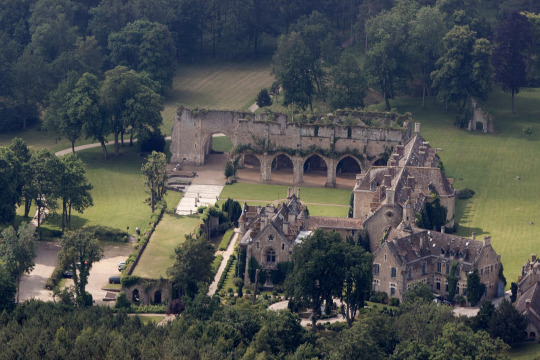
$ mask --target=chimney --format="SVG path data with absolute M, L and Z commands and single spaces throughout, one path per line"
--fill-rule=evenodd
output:
M 445 226 L 441 226 L 441 233 L 443 233 L 444 235 L 445 231 Z
M 392 205 L 394 204 L 395 189 L 387 189 L 386 192 L 386 203 Z
M 378 187 L 378 188 L 380 192 L 379 196 L 380 195 L 379 199 L 382 201 L 386 196 L 386 187 L 384 184 Z
M 536 254 L 532 254 L 531 257 L 531 261 L 532 263 L 536 262 L 537 259 Z
M 404 145 L 397 145 L 396 147 L 396 151 L 400 158 L 404 156 Z
M 415 131 L 413 132 L 417 133 L 420 133 L 420 123 L 415 123 Z
M 268 217 L 265 215 L 261 215 L 261 231 L 265 226 L 266 228 Z
M 491 236 L 485 236 L 483 239 L 483 246 L 487 246 L 491 245 Z
M 298 188 L 297 194 L 297 198 L 300 199 L 300 188 Z
M 408 186 L 406 186 L 402 188 L 403 194 L 405 198 L 405 199 L 409 199 L 411 196 L 411 188 Z
M 530 309 L 530 305 L 531 301 L 530 299 L 526 299 L 526 310 L 529 310 Z
M 288 235 L 289 229 L 289 223 L 287 222 L 283 222 L 283 231 L 285 235 Z
M 391 185 L 392 177 L 394 176 L 390 175 L 384 175 L 383 184 L 388 187 L 392 186 Z
M 472 234 L 472 240 L 476 240 L 476 233 L 474 232 L 472 232 L 471 236 Z
M 288 222 L 292 224 L 293 223 L 295 223 L 296 217 L 295 213 L 293 213 L 292 211 L 288 213 Z
M 418 154 L 419 166 L 423 166 L 426 159 L 426 152 L 424 151 L 419 151 Z
M 287 194 L 287 198 L 290 198 L 291 196 L 291 189 L 292 188 L 288 187 Z

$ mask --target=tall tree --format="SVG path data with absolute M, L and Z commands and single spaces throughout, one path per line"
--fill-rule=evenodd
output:
M 363 72 L 357 60 L 352 54 L 344 53 L 340 58 L 339 62 L 332 68 L 330 77 L 331 79 L 331 88 L 330 101 L 334 109 L 342 108 L 362 108 L 364 105 L 364 100 L 367 90 L 367 83 Z
M 145 184 L 148 188 L 150 193 L 150 197 L 147 201 L 151 207 L 153 213 L 157 202 L 162 201 L 166 191 L 166 184 L 167 176 L 166 169 L 167 163 L 165 154 L 154 151 L 148 156 L 147 162 L 142 167 L 142 172 L 145 177 Z
M 0 223 L 5 223 L 10 222 L 15 218 L 16 206 L 20 201 L 22 188 L 20 180 L 21 172 L 21 166 L 13 151 L 6 147 L 0 147 L 0 189 L 3 189 L 0 192 Z
M 410 42 L 412 46 L 409 47 L 413 61 L 411 61 L 412 69 L 414 73 L 419 75 L 422 81 L 422 108 L 425 109 L 425 98 L 431 86 L 431 81 L 430 74 L 435 68 L 435 64 L 441 55 L 444 49 L 442 39 L 448 30 L 443 15 L 438 8 L 426 6 L 421 8 L 416 14 L 415 18 L 410 22 Z
M 66 226 L 71 230 L 71 210 L 73 209 L 82 214 L 85 209 L 93 205 L 93 201 L 90 192 L 93 187 L 88 181 L 86 177 L 85 165 L 76 154 L 69 154 L 61 157 L 60 160 L 62 166 L 58 191 L 59 198 L 62 202 L 62 232 L 63 234 Z
M 16 232 L 13 227 L 9 227 L 3 231 L 2 230 L 0 241 L 0 258 L 2 261 L 4 266 L 8 269 L 15 280 L 18 289 L 16 298 L 19 302 L 20 281 L 23 273 L 30 273 L 33 269 L 35 264 L 33 259 L 35 256 L 33 239 L 34 241 L 35 230 L 33 226 L 27 223 L 22 223 Z
M 31 205 L 33 200 L 30 188 L 33 176 L 33 169 L 30 160 L 31 160 L 32 152 L 22 138 L 14 138 L 9 147 L 12 151 L 19 162 L 21 167 L 21 170 L 19 178 L 21 189 L 21 197 L 20 201 L 24 204 L 24 217 L 28 217 Z
M 458 113 L 455 124 L 459 127 L 465 127 L 469 120 L 467 112 L 471 97 L 485 99 L 491 88 L 491 45 L 488 40 L 482 38 L 476 39 L 476 32 L 470 30 L 468 26 L 455 26 L 443 37 L 446 52 L 437 62 L 437 69 L 431 73 L 434 88 L 438 90 L 438 98 L 445 102 L 455 102 L 458 106 Z
M 308 237 L 296 248 L 292 256 L 294 264 L 294 271 L 286 278 L 286 286 L 288 294 L 297 299 L 305 301 L 312 309 L 312 330 L 315 331 L 317 318 L 324 301 L 331 302 L 333 295 L 339 296 L 342 292 L 346 271 L 343 262 L 344 246 L 345 244 L 338 233 L 326 231 L 318 229 L 312 235 Z
M 60 243 L 62 248 L 58 255 L 59 261 L 63 266 L 72 268 L 73 272 L 73 278 L 77 300 L 79 306 L 91 306 L 91 298 L 86 291 L 86 286 L 88 282 L 88 277 L 93 264 L 99 261 L 103 256 L 103 249 L 99 241 L 95 238 L 94 234 L 84 229 L 67 232 L 62 236 Z
M 111 131 L 114 135 L 115 147 L 115 156 L 119 156 L 119 151 L 120 147 L 119 138 L 127 129 L 130 125 L 133 117 L 137 116 L 141 108 L 136 106 L 132 102 L 138 99 L 150 100 L 151 106 L 155 103 L 150 95 L 158 89 L 158 85 L 148 77 L 147 73 L 138 73 L 123 66 L 117 66 L 117 67 L 105 73 L 105 80 L 100 90 L 101 103 Z M 147 117 L 147 121 L 153 121 L 161 119 L 161 107 L 153 106 L 149 109 L 145 109 Z M 159 126 L 161 122 L 158 124 L 152 124 L 152 126 Z
M 373 255 L 365 251 L 361 246 L 353 244 L 347 244 L 344 254 L 343 262 L 346 269 L 342 294 L 341 298 L 345 303 L 345 315 L 349 326 L 351 326 L 358 311 L 363 308 L 365 299 L 369 296 L 372 284 L 373 276 Z
M 466 286 L 467 294 L 467 299 L 472 306 L 477 306 L 476 305 L 480 300 L 485 293 L 486 285 L 481 283 L 479 274 L 477 268 L 475 270 L 467 274 L 467 288 Z
M 30 188 L 37 207 L 38 233 L 38 237 L 41 238 L 41 222 L 45 209 L 55 210 L 56 206 L 56 200 L 58 195 L 58 191 L 61 169 L 61 164 L 58 157 L 47 149 L 43 149 L 36 152 L 31 160 L 31 165 L 33 169 L 33 176 Z
M 506 344 L 513 345 L 525 340 L 525 332 L 528 322 L 527 318 L 518 311 L 508 300 L 504 299 L 495 310 L 488 322 L 488 326 L 487 330 L 493 338 L 501 338 Z
M 532 44 L 531 27 L 527 17 L 516 12 L 512 12 L 498 25 L 496 32 L 495 41 L 496 45 L 493 54 L 492 61 L 495 72 L 494 77 L 495 81 L 501 84 L 504 91 L 511 93 L 511 106 L 512 114 L 515 114 L 515 110 L 514 95 L 518 93 L 520 88 L 526 85 L 526 53 Z
M 170 277 L 177 292 L 176 295 L 179 297 L 186 295 L 192 298 L 198 293 L 200 285 L 210 282 L 213 275 L 211 267 L 214 257 L 215 248 L 203 235 L 195 238 L 190 234 L 185 236 L 185 241 L 175 249 L 175 261 L 173 266 L 166 271 Z
M 17 290 L 15 282 L 10 272 L 4 264 L 0 263 L 0 311 L 8 310 L 7 311 L 12 309 L 14 305 L 15 295 Z

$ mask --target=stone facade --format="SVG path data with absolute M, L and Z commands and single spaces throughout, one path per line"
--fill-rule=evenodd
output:
M 396 226 L 403 221 L 402 216 L 406 202 L 412 208 L 413 214 L 420 212 L 426 201 L 430 201 L 432 193 L 436 193 L 439 197 L 441 205 L 447 208 L 447 226 L 454 226 L 455 191 L 452 186 L 452 179 L 447 179 L 444 173 L 439 167 L 440 160 L 435 149 L 420 136 L 420 124 L 415 123 L 415 132 L 409 141 L 404 145 L 397 145 L 386 166 L 373 166 L 364 174 L 357 175 L 357 182 L 354 190 L 354 218 L 362 219 L 371 241 L 371 250 L 374 251 L 379 246 L 381 238 L 389 226 Z
M 438 232 L 417 229 L 400 224 L 401 229 L 391 229 L 387 234 L 382 244 L 374 253 L 373 270 L 373 290 L 385 292 L 391 297 L 402 299 L 403 294 L 412 282 L 420 281 L 429 285 L 433 292 L 445 296 L 449 293 L 447 277 L 455 260 L 458 264 L 456 274 L 459 278 L 455 294 L 466 296 L 467 275 L 469 271 L 478 270 L 481 282 L 486 285 L 486 298 L 490 299 L 502 295 L 504 291 L 504 283 L 499 279 L 500 257 L 492 247 L 490 237 L 484 237 L 483 242 Z
M 208 111 L 204 110 L 194 111 L 180 107 L 178 111 L 172 131 L 171 151 L 172 155 L 171 162 L 204 165 L 206 157 L 211 150 L 212 134 L 221 133 L 227 135 L 235 147 L 247 149 L 238 155 L 243 156 L 248 153 L 257 158 L 260 168 L 262 182 L 271 180 L 272 165 L 279 156 L 283 156 L 291 160 L 294 176 L 294 183 L 302 183 L 305 163 L 314 155 L 318 155 L 324 162 L 327 170 L 327 186 L 335 186 L 335 179 L 343 159 L 350 158 L 358 164 L 360 171 L 364 171 L 371 161 L 376 161 L 386 150 L 406 142 L 409 138 L 411 131 L 409 122 L 403 119 L 401 115 L 390 113 L 351 112 L 338 115 L 326 115 L 331 121 L 331 125 L 315 124 L 297 124 L 289 121 L 286 115 L 280 114 L 269 115 L 227 111 Z M 367 126 L 366 123 L 378 123 L 379 127 Z M 352 122 L 359 125 L 346 125 Z
M 534 253 L 529 261 L 523 265 L 521 274 L 518 278 L 517 287 L 518 285 L 517 298 L 515 304 L 516 309 L 527 318 L 528 322 L 526 329 L 526 336 L 527 340 L 538 341 L 540 332 L 540 261 Z
M 290 261 L 294 245 L 300 243 L 304 237 L 308 236 L 315 230 L 319 228 L 339 232 L 342 237 L 353 236 L 362 229 L 362 222 L 358 219 L 309 216 L 306 211 L 306 207 L 300 202 L 300 188 L 296 194 L 289 188 L 288 201 L 277 206 L 269 205 L 263 207 L 244 204 L 242 214 L 239 220 L 239 235 L 240 239 L 239 246 L 246 251 L 246 266 L 244 274 L 245 284 L 250 284 L 249 274 L 247 270 L 249 261 L 252 257 L 256 259 L 261 268 L 267 272 L 277 270 L 279 262 Z M 266 286 L 272 286 L 270 282 Z M 267 277 L 267 282 L 271 278 Z
M 478 107 L 476 100 L 472 100 L 473 113 L 472 117 L 469 121 L 468 128 L 469 131 L 476 131 L 481 132 L 485 134 L 492 134 L 496 133 L 494 125 L 493 116 L 483 111 L 479 105 Z
M 136 284 L 129 287 L 122 286 L 122 291 L 124 291 L 128 300 L 133 303 L 146 305 L 168 303 L 172 298 L 172 285 L 170 281 L 166 279 L 155 280 L 153 279 L 142 279 Z

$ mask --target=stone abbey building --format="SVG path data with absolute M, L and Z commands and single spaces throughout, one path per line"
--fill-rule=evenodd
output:
M 486 299 L 500 296 L 504 291 L 504 285 L 499 277 L 500 257 L 492 247 L 490 237 L 486 237 L 481 241 L 460 237 L 442 232 L 420 229 L 415 226 L 416 215 L 435 193 L 447 211 L 447 226 L 453 226 L 455 193 L 451 179 L 447 179 L 439 166 L 440 160 L 435 150 L 420 136 L 420 125 L 415 123 L 415 131 L 405 144 L 397 144 L 386 166 L 371 166 L 365 174 L 359 174 L 354 189 L 354 207 L 353 218 L 343 218 L 310 216 L 301 201 L 299 188 L 295 194 L 289 190 L 287 202 L 276 206 L 249 206 L 245 204 L 239 221 L 240 233 L 240 247 L 246 252 L 246 259 L 254 258 L 265 272 L 276 270 L 279 262 L 290 261 L 294 246 L 318 228 L 339 232 L 342 237 L 354 236 L 361 231 L 369 234 L 371 250 L 374 254 L 373 290 L 386 292 L 389 296 L 401 299 L 403 294 L 413 281 L 420 281 L 428 284 L 435 293 L 449 295 L 447 277 L 453 264 L 457 263 L 456 274 L 459 278 L 455 294 L 466 295 L 467 273 L 477 269 L 481 280 L 486 286 Z M 245 283 L 250 284 L 246 260 Z

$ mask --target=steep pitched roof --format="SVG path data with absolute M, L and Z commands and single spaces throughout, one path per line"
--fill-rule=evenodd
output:
M 527 317 L 528 321 L 532 323 L 536 328 L 540 330 L 540 282 L 537 282 L 526 291 L 520 295 L 516 302 L 515 307 L 519 312 Z M 530 307 L 531 308 L 527 309 L 527 300 L 531 301 L 530 302 Z

